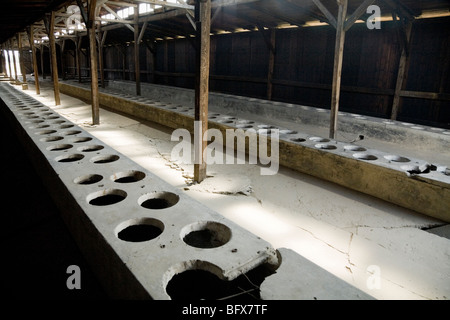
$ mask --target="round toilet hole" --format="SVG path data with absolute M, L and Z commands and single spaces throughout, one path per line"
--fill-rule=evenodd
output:
M 344 146 L 344 150 L 347 151 L 366 151 L 366 149 L 362 147 L 358 146 L 348 145 L 349 146 Z
M 254 122 L 255 121 L 247 120 L 239 120 L 236 122 L 238 122 L 242 124 L 253 124 Z
M 101 191 L 95 192 L 87 196 L 87 201 L 90 205 L 97 206 L 105 206 L 115 204 L 125 199 L 127 195 L 125 191 L 117 189 L 106 189 Z
M 98 145 L 92 145 L 90 146 L 86 146 L 80 147 L 76 150 L 83 152 L 92 152 L 96 151 L 101 150 L 105 147 L 104 146 Z
M 221 246 L 227 243 L 231 238 L 231 229 L 227 226 L 221 223 L 212 221 L 201 221 L 185 226 L 181 231 L 180 235 L 184 242 L 189 245 L 193 247 L 202 248 L 216 248 Z
M 362 153 L 356 153 L 352 156 L 354 157 L 361 160 L 368 160 L 370 161 L 379 159 L 375 156 L 370 154 Z
M 92 138 L 88 137 L 76 137 L 78 138 L 74 138 L 69 141 L 72 143 L 78 143 L 87 142 L 92 140 Z
M 40 129 L 47 128 L 50 126 L 48 125 L 43 124 L 41 125 L 34 126 L 28 127 L 31 129 Z
M 42 131 L 36 132 L 36 135 L 43 135 L 55 133 L 58 131 L 54 130 L 44 130 Z
M 46 148 L 49 151 L 57 151 L 66 150 L 72 148 L 73 146 L 69 144 L 60 144 L 58 145 L 53 145 Z
M 297 142 L 298 143 L 306 141 L 304 138 L 291 138 L 290 140 L 294 142 Z
M 103 178 L 104 177 L 98 174 L 87 174 L 89 175 L 84 175 L 76 178 L 75 180 L 74 178 L 74 183 L 78 184 L 87 185 L 93 184 L 98 182 L 102 180 Z
M 287 130 L 280 130 L 280 134 L 289 134 L 287 135 L 292 134 L 297 134 L 297 131 L 291 130 L 285 129 Z
M 64 139 L 63 137 L 59 136 L 51 136 L 47 137 L 40 139 L 40 141 L 45 142 L 51 142 L 58 141 Z
M 146 174 L 140 171 L 132 170 L 130 171 L 120 172 L 115 174 L 111 176 L 111 180 L 117 183 L 131 183 L 139 181 L 145 178 Z
M 319 149 L 332 150 L 336 149 L 338 148 L 334 145 L 322 143 L 318 144 L 316 144 L 315 147 Z
M 64 155 L 56 158 L 54 159 L 58 162 L 66 163 L 67 162 L 74 162 L 80 160 L 84 158 L 84 155 L 80 154 L 70 154 L 68 155 Z
M 134 219 L 128 220 L 123 222 L 117 226 L 115 231 L 118 238 L 124 241 L 131 242 L 139 242 L 148 241 L 157 238 L 164 230 L 164 224 L 159 220 L 151 218 L 142 218 L 138 219 Z
M 118 160 L 120 157 L 116 155 L 105 155 L 101 156 L 98 156 L 91 159 L 90 161 L 96 164 L 101 164 L 113 162 Z
M 65 129 L 74 127 L 74 125 L 68 124 L 63 124 L 65 125 L 62 125 L 58 128 L 62 129 Z
M 309 140 L 316 142 L 329 142 L 330 140 L 325 138 L 319 137 L 310 137 Z
M 410 162 L 410 158 L 409 160 L 408 158 L 396 155 L 388 155 L 384 156 L 384 158 L 390 161 L 397 162 Z
M 163 209 L 171 207 L 178 203 L 180 197 L 174 193 L 168 192 L 155 192 L 153 193 L 148 193 L 140 197 L 138 200 L 139 205 L 147 209 Z
M 81 131 L 75 130 L 70 130 L 72 131 L 68 131 L 61 133 L 64 135 L 73 135 L 81 133 Z
M 237 124 L 236 127 L 238 128 L 245 129 L 249 129 L 254 127 L 252 125 L 244 124 Z
M 272 125 L 268 125 L 264 124 L 262 125 L 258 125 L 258 128 L 263 129 L 275 129 L 276 127 Z

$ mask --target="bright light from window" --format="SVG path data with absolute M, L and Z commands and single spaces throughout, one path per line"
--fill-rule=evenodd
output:
M 122 19 L 124 19 L 134 14 L 134 9 L 133 7 L 130 7 L 122 9 L 118 11 L 117 10 L 117 15 Z

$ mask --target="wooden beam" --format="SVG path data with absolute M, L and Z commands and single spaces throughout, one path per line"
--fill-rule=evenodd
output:
M 75 52 L 76 66 L 77 70 L 78 82 L 81 83 L 81 69 L 80 52 L 82 37 L 80 36 L 75 42 Z
M 55 105 L 60 105 L 60 94 L 58 78 L 58 72 L 56 52 L 56 48 L 54 31 L 55 17 L 55 13 L 53 10 L 50 15 L 49 28 L 49 32 L 48 37 L 49 35 L 50 46 L 52 73 L 54 91 Z
M 9 40 L 7 41 L 8 49 L 9 52 L 7 52 L 8 60 L 9 69 L 10 73 L 10 80 L 11 82 L 14 78 L 13 77 L 12 68 L 12 64 L 10 55 L 11 51 L 14 56 L 14 53 L 11 48 L 11 41 Z
M 330 119 L 330 130 L 329 137 L 334 140 L 336 136 L 339 104 L 341 84 L 341 78 L 343 58 L 343 52 L 345 40 L 345 34 L 344 25 L 345 23 L 348 5 L 348 0 L 338 0 L 339 8 L 337 20 L 336 31 L 336 38 L 334 60 L 333 76 L 332 89 L 331 106 Z
M 64 58 L 65 44 L 66 39 L 62 39 L 62 42 L 59 42 L 60 46 L 60 57 L 61 65 L 62 79 L 65 80 L 66 80 L 65 67 Z
M 135 10 L 134 15 L 134 49 L 135 71 L 136 93 L 136 95 L 140 96 L 141 95 L 141 91 L 140 70 L 140 54 L 139 49 L 140 51 L 139 36 L 140 36 L 139 32 L 138 15 L 139 17 L 138 10 Z
M 375 0 L 365 0 L 354 12 L 345 22 L 344 31 L 348 31 L 355 22 L 365 13 L 366 13 L 367 9 Z
M 324 15 L 328 21 L 330 25 L 331 25 L 336 28 L 337 28 L 337 23 L 335 18 L 330 12 L 322 3 L 320 0 L 312 0 L 314 3 Z M 338 4 L 339 2 L 339 0 L 338 0 Z M 344 19 L 345 21 L 345 18 Z
M 97 126 L 100 122 L 99 115 L 99 102 L 98 79 L 98 66 L 97 59 L 96 36 L 95 18 L 96 14 L 96 4 L 97 0 L 89 0 L 88 5 L 88 17 L 89 21 L 86 25 L 88 28 L 89 41 L 90 49 L 90 55 L 91 87 L 91 92 L 92 114 L 92 124 Z
M 19 63 L 22 75 L 22 88 L 23 90 L 27 90 L 28 89 L 28 85 L 27 83 L 25 66 L 24 64 L 22 50 L 22 36 L 20 32 L 19 31 L 16 35 L 16 38 L 18 43 L 18 47 Z
M 3 42 L 0 46 L 1 50 L 1 54 L 0 59 L 1 57 L 2 72 L 5 76 L 7 75 L 6 62 L 6 56 L 5 58 L 6 48 L 5 50 L 4 45 Z
M 80 10 L 80 14 L 82 18 L 82 19 L 86 26 L 88 25 L 88 16 L 82 0 L 76 0 L 77 3 Z
M 189 9 L 193 10 L 194 8 L 194 6 L 188 4 L 176 3 L 169 2 L 158 0 L 139 0 L 139 2 L 147 3 L 157 5 L 159 5 L 163 7 L 171 7 L 176 8 Z
M 401 4 L 396 0 L 381 0 L 385 3 L 394 11 L 398 13 L 399 15 L 408 20 L 414 20 L 414 15 L 409 8 Z
M 34 42 L 34 27 L 32 24 L 28 29 L 28 35 L 30 46 L 32 50 L 33 70 L 34 71 L 35 85 L 36 94 L 39 95 L 40 93 L 40 88 L 39 77 L 37 61 L 36 56 L 36 50 Z
M 402 97 L 408 97 L 412 98 L 423 99 L 441 101 L 450 101 L 450 94 L 445 93 L 433 92 L 427 92 L 411 91 L 401 90 L 399 94 Z
M 14 82 L 15 84 L 19 84 L 20 83 L 18 79 L 18 75 L 17 68 L 16 60 L 14 52 L 14 46 L 11 47 L 13 47 L 12 51 L 13 55 L 13 59 L 14 75 L 15 75 Z M 10 42 L 13 43 L 13 41 Z
M 100 83 L 102 88 L 105 88 L 104 73 L 104 62 L 103 51 L 103 47 L 106 37 L 107 31 L 101 31 L 101 27 L 99 23 L 98 26 L 98 31 L 97 35 L 99 36 L 98 41 L 98 59 L 100 74 Z
M 44 80 L 46 79 L 44 67 L 44 50 L 45 46 L 42 44 L 41 43 L 40 50 L 40 60 L 42 76 Z
M 391 119 L 396 120 L 399 112 L 400 106 L 400 102 L 401 92 L 403 89 L 407 74 L 407 70 L 409 59 L 409 47 L 411 38 L 412 28 L 412 20 L 409 20 L 403 30 L 405 38 L 405 44 L 402 48 L 402 52 L 400 58 L 398 71 L 396 84 L 393 102 L 391 114 Z
M 261 34 L 262 35 L 267 47 L 268 48 L 270 52 L 275 53 L 275 49 L 273 44 L 272 43 L 271 38 L 271 34 L 269 35 L 266 34 L 264 27 L 258 24 L 257 27 L 258 30 Z
M 211 0 L 195 0 L 195 7 L 196 31 L 197 32 L 196 41 L 197 41 L 196 60 L 195 103 L 195 123 L 200 124 L 200 128 L 194 126 L 197 132 L 194 136 L 196 149 L 195 151 L 194 180 L 199 183 L 206 178 L 206 160 L 203 156 L 207 146 L 207 141 L 203 140 L 204 135 L 207 131 L 208 127 L 208 105 L 209 83 L 210 36 L 211 2 Z
M 107 3 L 111 4 L 115 6 L 128 7 L 136 7 L 139 5 L 132 3 L 127 2 L 113 1 L 104 1 Z
M 120 20 L 122 20 L 118 14 L 113 10 L 105 4 L 102 4 L 103 8 L 108 11 L 108 12 L 116 17 L 117 21 L 115 20 L 112 22 L 120 22 Z M 134 29 L 129 22 L 125 23 L 126 27 L 133 32 L 134 32 Z
M 267 98 L 268 100 L 272 100 L 273 85 L 273 74 L 274 70 L 275 58 L 276 50 L 275 52 L 276 34 L 276 29 L 272 29 L 270 32 L 270 47 L 273 50 L 269 50 L 269 62 L 268 66 L 267 87 Z
M 144 23 L 141 29 L 139 35 L 138 40 L 139 44 L 142 40 L 146 30 L 148 23 L 149 22 L 144 22 Z

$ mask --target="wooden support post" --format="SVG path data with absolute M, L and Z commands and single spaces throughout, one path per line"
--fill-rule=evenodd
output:
M 50 48 L 51 58 L 52 74 L 54 90 L 55 104 L 56 105 L 60 105 L 60 95 L 58 77 L 58 71 L 56 51 L 55 37 L 54 33 L 55 19 L 55 13 L 56 12 L 52 11 L 50 17 L 49 30 L 48 37 L 49 35 Z
M 10 53 L 14 51 L 11 50 L 11 46 L 10 41 L 9 39 L 7 42 L 9 49 L 7 52 L 8 60 L 9 72 L 10 70 L 9 74 L 10 75 L 9 77 L 11 82 L 13 80 L 12 71 L 12 64 L 11 60 Z
M 86 25 L 88 29 L 90 49 L 90 61 L 91 65 L 90 69 L 91 73 L 91 92 L 92 114 L 92 125 L 99 125 L 99 102 L 98 79 L 98 66 L 97 59 L 96 36 L 95 18 L 96 16 L 96 4 L 97 0 L 90 0 L 88 3 L 88 20 Z
M 82 37 L 80 36 L 75 42 L 75 52 L 76 66 L 77 70 L 78 82 L 80 83 L 82 82 L 81 75 L 81 66 L 80 55 L 81 43 Z
M 98 44 L 98 60 L 100 72 L 100 79 L 101 87 L 105 89 L 104 70 L 103 47 L 106 38 L 107 32 L 107 31 L 102 32 L 101 29 L 101 24 L 98 24 L 98 36 L 97 40 Z
M 67 40 L 63 39 L 61 44 L 61 41 L 60 44 L 60 59 L 61 65 L 62 79 L 65 80 L 66 80 L 65 65 L 64 60 L 65 42 Z
M 18 45 L 18 49 L 19 63 L 21 71 L 22 77 L 22 82 L 21 82 L 23 91 L 28 89 L 28 86 L 26 76 L 26 71 L 23 59 L 22 48 L 22 36 L 20 32 L 16 34 L 16 37 Z
M 13 56 L 13 63 L 15 78 L 14 77 L 15 84 L 19 84 L 20 83 L 18 79 L 17 66 L 16 61 L 15 54 L 14 50 L 12 50 Z
M 44 67 L 44 48 L 45 48 L 43 44 L 41 44 L 40 49 L 40 60 L 42 76 L 44 80 L 46 79 Z
M 1 56 L 2 68 L 2 72 L 5 76 L 7 74 L 6 69 L 6 59 L 5 55 L 6 51 L 2 43 L 1 45 Z
M 146 39 L 145 41 L 144 39 L 144 43 L 151 54 L 151 83 L 156 83 L 155 69 L 156 61 L 156 45 L 150 42 L 150 40 Z
M 196 63 L 195 100 L 195 123 L 201 127 L 197 129 L 194 145 L 196 146 L 196 161 L 194 165 L 194 180 L 199 183 L 206 178 L 206 160 L 203 155 L 208 143 L 203 138 L 208 128 L 208 105 L 209 83 L 210 36 L 211 2 L 211 0 L 195 0 L 196 39 Z
M 124 47 L 122 53 L 122 80 L 126 80 L 126 49 L 127 51 L 126 47 Z
M 140 70 L 140 56 L 139 51 L 140 47 L 139 42 L 139 26 L 138 22 L 139 10 L 135 9 L 134 18 L 134 53 L 135 71 L 136 93 L 136 95 L 140 96 L 141 94 Z
M 40 90 L 39 77 L 37 61 L 36 56 L 36 48 L 34 42 L 34 27 L 32 24 L 31 27 L 27 30 L 29 30 L 28 34 L 30 46 L 32 50 L 33 71 L 34 72 L 35 86 L 36 94 L 38 95 L 40 94 Z
M 275 39 L 276 33 L 276 29 L 272 29 L 271 32 L 270 36 L 269 59 L 268 69 L 267 86 L 267 98 L 268 100 L 272 100 L 273 87 L 272 79 L 273 81 L 273 76 L 275 60 L 275 52 L 276 54 L 275 47 L 275 43 L 276 43 Z
M 335 139 L 337 128 L 337 121 L 338 117 L 339 103 L 341 84 L 341 78 L 343 59 L 343 54 L 345 38 L 345 33 L 344 26 L 346 19 L 348 3 L 348 0 L 338 0 L 339 7 L 337 20 L 336 31 L 336 38 L 334 60 L 333 76 L 332 89 L 331 106 L 330 119 L 330 129 L 329 136 L 331 139 Z
M 396 85 L 393 102 L 391 114 L 391 119 L 396 121 L 400 107 L 400 103 L 401 91 L 403 90 L 405 81 L 407 76 L 407 70 L 409 59 L 409 46 L 411 37 L 412 27 L 412 20 L 409 20 L 406 25 L 402 28 L 404 33 L 404 38 L 397 77 Z

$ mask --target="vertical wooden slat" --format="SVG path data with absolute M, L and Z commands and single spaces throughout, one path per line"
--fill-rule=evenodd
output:
M 27 91 L 28 87 L 26 76 L 26 71 L 23 59 L 22 46 L 22 36 L 20 32 L 16 34 L 16 36 L 18 45 L 18 49 L 19 63 L 22 75 L 22 89 Z
M 122 53 L 122 80 L 126 80 L 126 49 L 124 46 Z
M 139 34 L 138 13 L 138 8 L 135 8 L 134 19 L 134 51 L 135 73 L 136 91 L 136 95 L 140 96 L 141 94 L 140 70 L 140 62 L 139 47 L 140 49 L 139 40 Z
M 14 47 L 12 46 L 13 62 L 14 72 L 15 76 L 14 81 L 15 79 L 15 84 L 18 84 L 19 83 L 18 79 L 17 68 L 15 56 L 14 49 L 13 51 Z M 13 44 L 13 41 L 12 42 Z
M 196 42 L 196 72 L 195 95 L 195 120 L 197 124 L 201 124 L 201 129 L 193 139 L 196 139 L 194 145 L 197 146 L 196 151 L 196 162 L 194 165 L 194 180 L 199 183 L 206 178 L 206 160 L 203 156 L 208 143 L 202 139 L 208 128 L 208 102 L 209 82 L 210 36 L 211 2 L 211 0 L 196 0 L 195 5 L 196 33 L 197 31 Z
M 343 52 L 344 48 L 345 36 L 344 26 L 346 18 L 348 4 L 348 0 L 338 0 L 339 7 L 337 23 L 336 28 L 336 38 L 334 60 L 333 76 L 332 89 L 331 106 L 330 119 L 330 129 L 329 136 L 331 139 L 335 139 L 337 129 L 337 125 L 339 105 L 341 82 L 341 78 L 343 58 Z
M 103 32 L 101 32 L 100 24 L 98 24 L 98 39 L 97 43 L 98 47 L 98 59 L 100 78 L 100 84 L 102 88 L 105 88 L 104 73 L 104 68 L 103 49 Z
M 399 112 L 400 106 L 400 94 L 403 89 L 407 74 L 407 69 L 409 57 L 409 45 L 411 37 L 412 27 L 412 20 L 405 25 L 404 31 L 404 41 L 402 49 L 397 77 L 396 85 L 392 107 L 391 116 L 391 120 L 396 120 Z
M 75 42 L 75 53 L 76 65 L 77 71 L 78 81 L 80 84 L 82 80 L 81 77 L 81 64 L 80 57 L 81 43 L 82 37 L 80 36 Z
M 11 50 L 11 47 L 10 40 L 7 41 L 8 47 L 7 55 L 8 57 L 8 63 L 9 67 L 10 81 L 12 81 L 13 80 L 12 65 L 10 54 Z
M 66 80 L 65 69 L 64 57 L 65 45 L 65 39 L 62 40 L 62 42 L 58 43 L 60 44 L 60 59 L 61 69 L 62 75 L 61 75 L 63 80 Z
M 87 24 L 89 37 L 90 53 L 90 60 L 91 82 L 91 92 L 92 114 L 92 125 L 99 125 L 99 101 L 98 78 L 98 66 L 97 59 L 96 36 L 96 28 L 95 24 L 96 8 L 96 4 L 97 0 L 90 0 L 88 4 L 89 8 L 88 15 L 89 15 Z
M 1 56 L 2 70 L 5 75 L 7 74 L 6 69 L 6 57 L 4 55 L 6 51 L 3 44 L 1 44 Z
M 49 32 L 48 37 L 49 35 L 49 37 L 51 56 L 52 74 L 54 90 L 55 105 L 60 105 L 60 95 L 58 77 L 58 69 L 57 65 L 56 48 L 54 31 L 55 21 L 55 13 L 53 10 L 50 17 Z
M 44 80 L 46 79 L 44 67 L 44 46 L 45 45 L 41 44 L 40 49 L 40 60 L 42 76 Z
M 272 48 L 269 52 L 268 76 L 267 79 L 267 99 L 272 101 L 273 84 L 272 84 L 274 68 L 275 58 L 275 43 L 276 29 L 272 29 L 271 31 L 270 38 L 270 48 Z
M 35 26 L 31 25 L 29 35 L 29 40 L 32 51 L 33 68 L 35 81 L 35 86 L 36 94 L 39 95 L 40 93 L 40 86 L 39 79 L 38 66 L 36 56 L 36 48 L 34 42 L 34 27 Z

